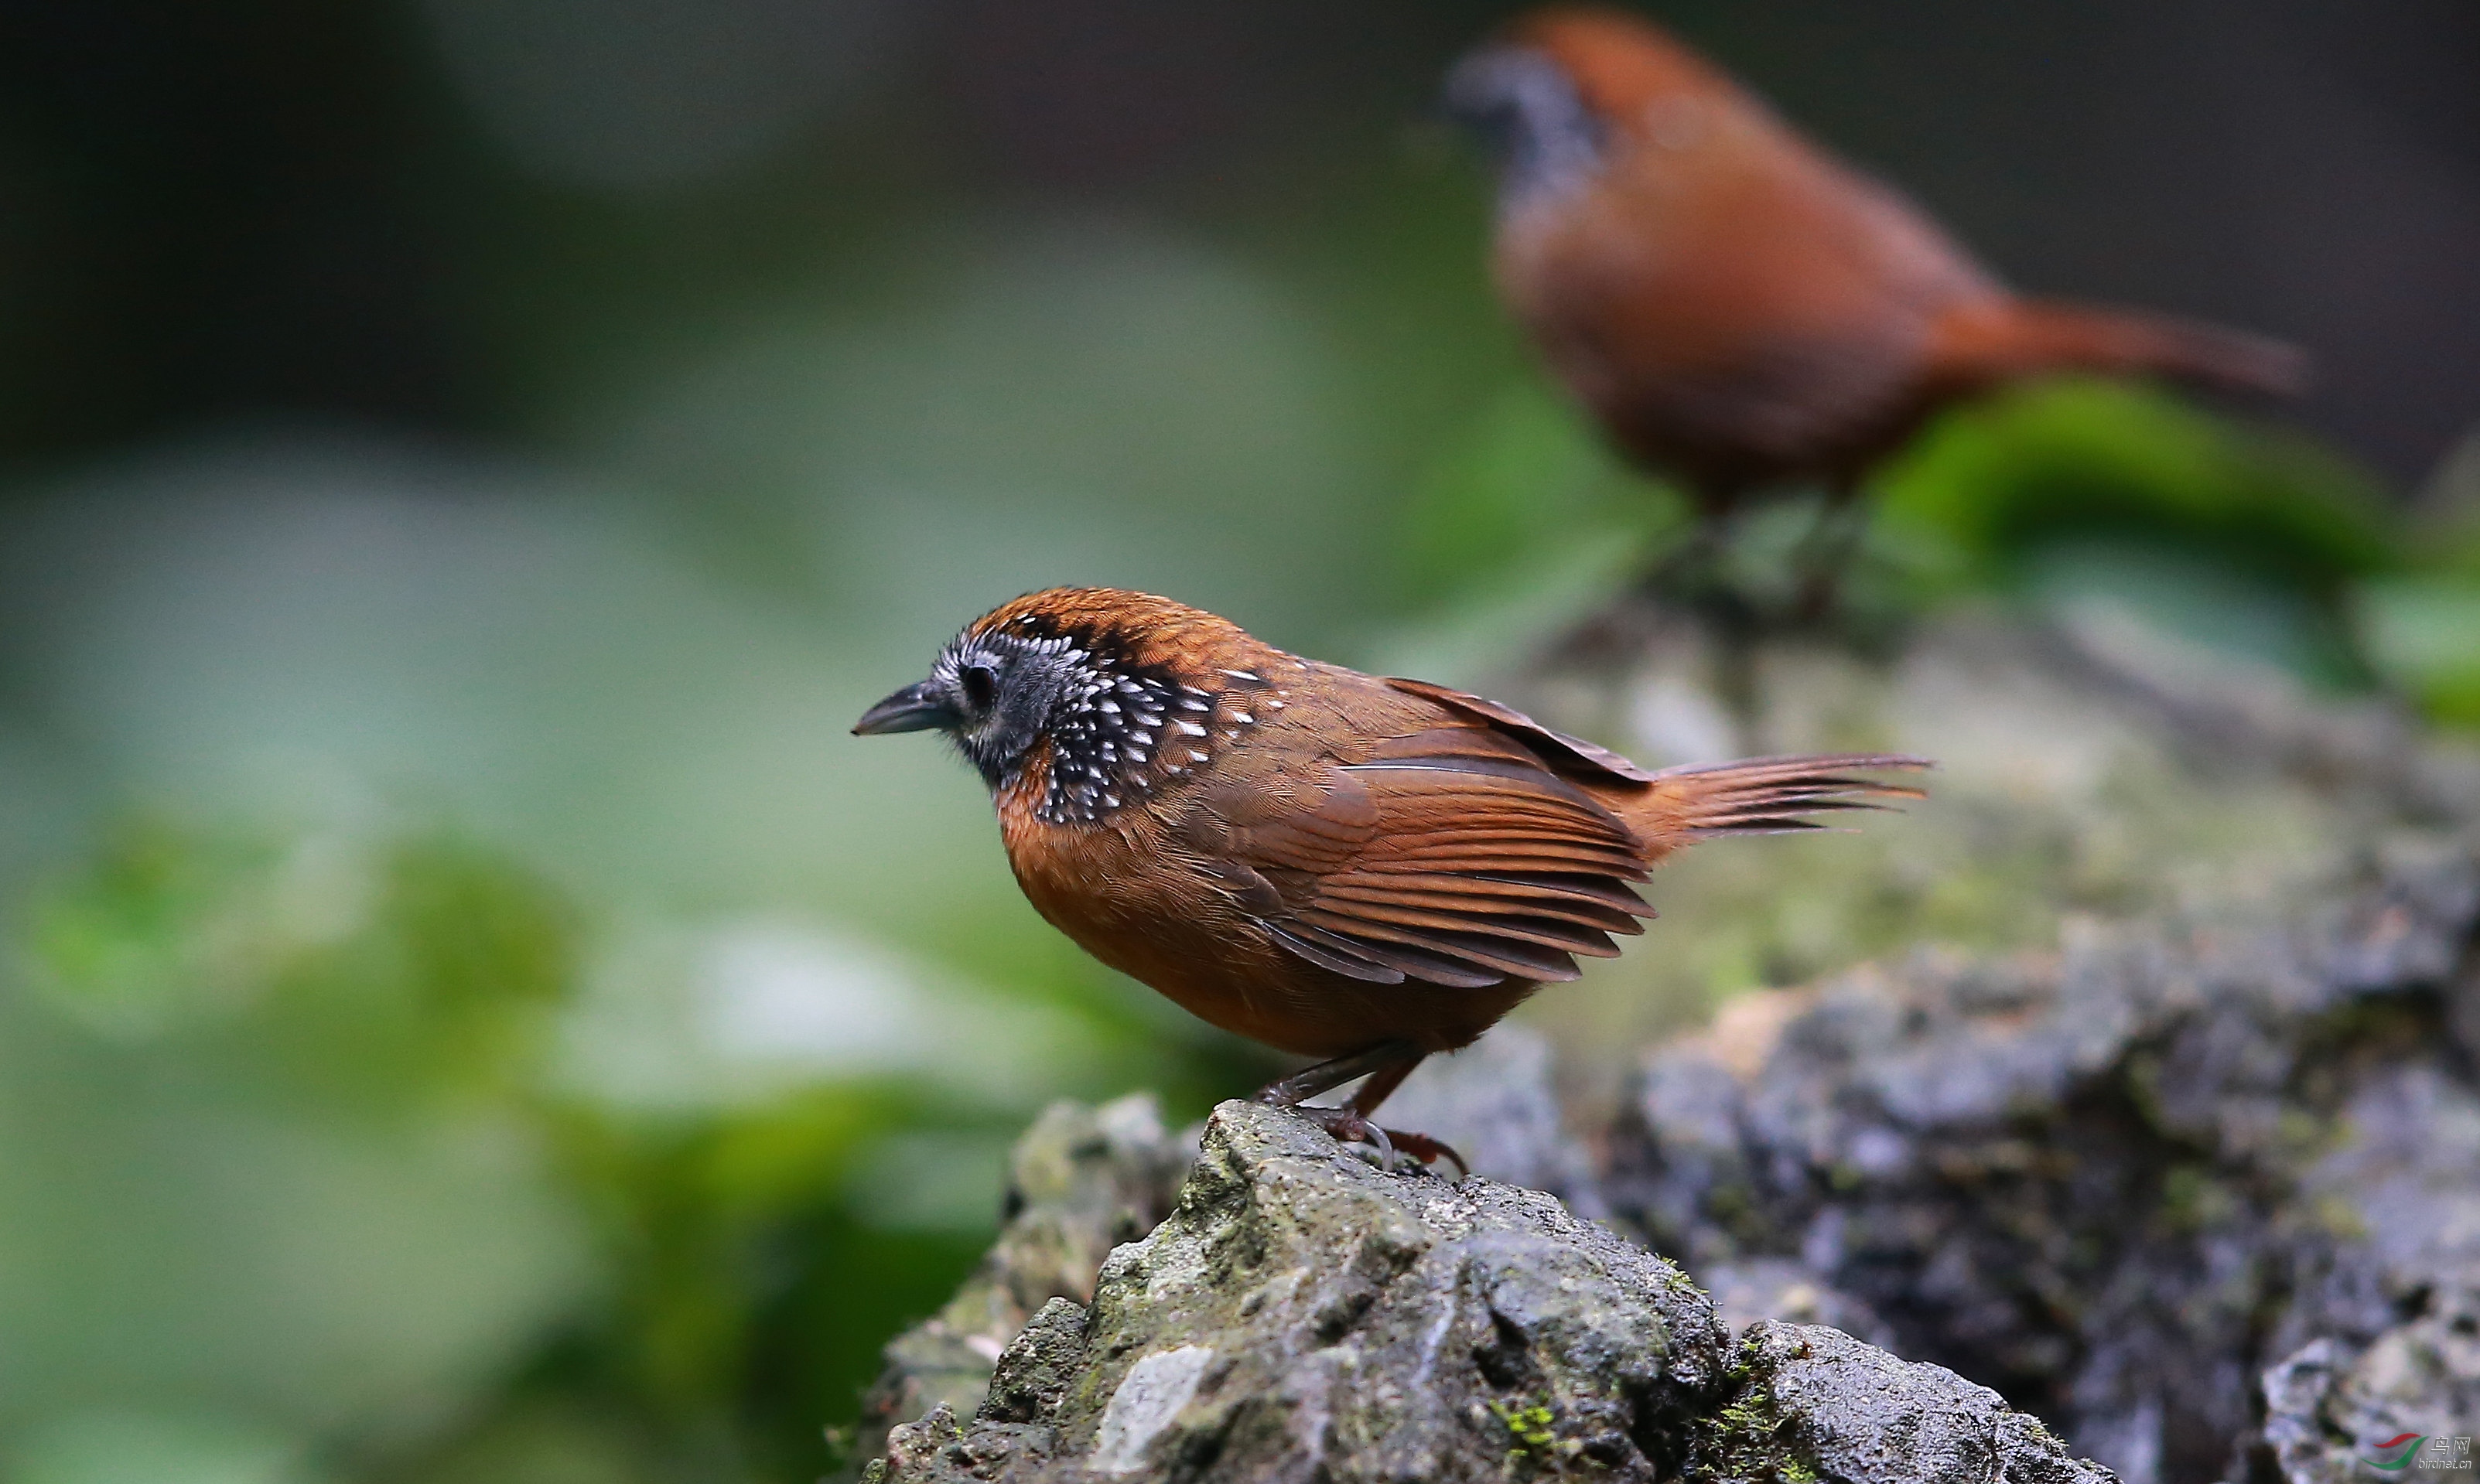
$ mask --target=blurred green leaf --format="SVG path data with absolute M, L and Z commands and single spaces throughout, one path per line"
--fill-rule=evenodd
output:
M 117 830 L 90 865 L 38 896 L 29 912 L 34 985 L 83 1024 L 121 1038 L 187 1037 L 203 1054 L 255 1069 L 259 1084 L 337 1111 L 405 1109 L 445 1088 L 504 1084 L 526 1075 L 554 1011 L 575 983 L 576 928 L 565 904 L 535 877 L 500 855 L 444 833 L 375 844 L 340 833 L 310 832 L 290 841 L 180 825 L 155 817 Z
M 888 950 L 824 930 L 740 923 L 713 933 L 597 934 L 556 890 L 516 859 L 450 831 L 255 832 L 150 818 L 127 824 L 30 905 L 33 999 L 0 1000 L 0 1011 L 36 1015 L 1 1046 L 28 1060 L 0 1066 L 0 1166 L 44 1187 L 40 1209 L 0 1202 L 0 1318 L 22 1340 L 77 1324 L 85 1367 L 74 1385 L 152 1405 L 205 1364 L 243 1441 L 322 1432 L 351 1471 L 409 1480 L 505 1476 L 611 1477 L 619 1460 L 648 1478 L 800 1479 L 827 1467 L 820 1427 L 853 1418 L 885 1338 L 943 1301 L 995 1227 L 1001 1150 L 1050 1069 L 1135 1037 L 1080 1012 L 1067 985 L 970 1012 L 972 989 Z M 142 1412 L 75 1417 L 27 1443 L 28 1478 L 197 1477 L 292 1484 L 302 1450 L 222 1443 Z M 618 951 L 643 959 L 611 971 L 677 1013 L 635 1027 L 697 1075 L 749 1080 L 746 1096 L 614 1098 L 575 1065 L 584 961 Z M 317 1355 L 381 1350 L 391 1367 L 335 1368 Z M 941 1021 L 971 1013 L 973 1036 L 945 1035 Z M 906 1172 L 935 1162 L 935 1185 Z
M 2412 565 L 2424 572 L 2455 575 L 2480 582 L 2480 431 L 2467 434 L 2447 453 L 2415 497 L 2411 512 Z
M 2053 612 L 2070 617 L 2113 609 L 2151 627 L 2221 652 L 2264 664 L 2315 685 L 2340 690 L 2365 684 L 2370 676 L 2339 607 L 2245 566 L 2224 562 L 2183 545 L 2157 545 L 2127 535 L 2097 534 L 2086 538 L 2054 540 L 2025 554 L 2020 580 L 2024 592 Z
M 2357 591 L 2354 610 L 2364 649 L 2380 676 L 2417 701 L 2436 719 L 2464 726 L 2480 726 L 2480 577 L 2443 576 L 2392 577 L 2369 582 Z
M 6 1475 L 9 1484 L 308 1484 L 313 1478 L 301 1442 L 226 1417 L 112 1411 L 77 1412 L 53 1420 L 20 1442 Z
M 1685 506 L 1673 490 L 1637 477 L 1620 465 L 1578 408 L 1539 381 L 1528 378 L 1505 388 L 1433 461 L 1405 510 L 1396 558 L 1401 591 L 1415 609 L 1515 586 L 1538 586 L 1522 576 L 1572 565 L 1573 552 L 1621 542 L 1643 544 L 1651 535 L 1684 524 Z
M 79 879 L 61 883 L 30 904 L 25 937 L 39 985 L 60 1007 L 95 1029 L 125 1036 L 156 1035 L 199 1018 L 237 1010 L 264 989 L 287 925 L 278 902 L 280 857 L 266 842 L 208 835 L 158 819 L 131 822 L 113 834 Z
M 2398 559 L 2384 502 L 2372 479 L 2302 438 L 2229 423 L 2167 394 L 2129 383 L 2067 380 L 2027 386 L 1959 409 L 1938 422 L 1880 476 L 1879 519 L 1887 544 L 1907 553 L 1930 591 L 1967 585 L 2002 586 L 2020 579 L 2035 552 L 2051 544 L 2105 539 L 2178 549 L 2329 601 L 2348 579 L 2391 568 Z

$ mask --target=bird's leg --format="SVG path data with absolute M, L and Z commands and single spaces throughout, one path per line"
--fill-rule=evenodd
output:
M 1253 1100 L 1274 1107 L 1296 1108 L 1305 1100 L 1356 1080 L 1401 1064 L 1403 1070 L 1384 1084 L 1389 1092 L 1424 1055 L 1408 1041 L 1390 1040 L 1357 1053 L 1316 1063 L 1268 1086 L 1256 1092 Z
M 1721 549 L 1718 521 L 1701 514 L 1692 518 L 1688 530 L 1635 577 L 1629 587 L 1541 647 L 1537 664 L 1547 667 L 1610 671 L 1613 680 L 1641 654 L 1649 627 L 1666 609 L 1694 606 L 1699 584 L 1710 584 Z
M 1827 488 L 1815 524 L 1800 544 L 1794 562 L 1801 574 L 1794 614 L 1796 623 L 1817 624 L 1832 612 L 1838 598 L 1841 580 L 1867 528 L 1871 512 L 1867 504 L 1858 499 L 1856 484 L 1842 479 Z
M 1691 515 L 1689 530 L 1648 569 L 1640 581 L 1640 590 L 1657 597 L 1674 595 L 1697 579 L 1707 578 L 1727 545 L 1727 514 L 1699 508 Z
M 1672 607 L 1730 619 L 1746 601 L 1736 589 L 1731 571 L 1734 547 L 1743 525 L 1728 499 L 1709 498 L 1692 502 L 1688 532 L 1651 566 L 1638 582 L 1637 593 L 1659 607 Z
M 1313 1120 L 1340 1141 L 1369 1143 L 1380 1151 L 1382 1167 L 1392 1169 L 1398 1148 L 1426 1165 L 1442 1156 L 1454 1160 L 1460 1173 L 1469 1174 L 1469 1166 L 1452 1147 L 1424 1135 L 1382 1128 L 1367 1118 L 1427 1055 L 1409 1042 L 1397 1040 L 1307 1067 L 1258 1091 L 1256 1102 L 1291 1110 Z M 1346 1104 L 1340 1107 L 1309 1106 L 1305 1101 L 1362 1076 L 1368 1079 Z

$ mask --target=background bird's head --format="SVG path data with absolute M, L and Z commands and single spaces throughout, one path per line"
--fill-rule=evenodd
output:
M 1602 122 L 1589 111 L 1566 71 L 1551 57 L 1528 46 L 1492 42 L 1468 54 L 1448 73 L 1441 99 L 1446 114 L 1474 136 L 1498 170 L 1499 207 L 1503 213 L 1564 194 L 1590 180 L 1601 168 L 1606 136 Z
M 944 730 L 995 789 L 1018 773 L 1040 743 L 1052 742 L 1054 775 L 1070 760 L 1091 779 L 1056 779 L 1060 807 L 1082 816 L 1078 791 L 1091 783 L 1096 798 L 1150 763 L 1158 731 L 1183 700 L 1211 694 L 1209 687 L 1186 684 L 1200 654 L 1241 632 L 1227 620 L 1164 599 L 1122 590 L 1062 588 L 1026 595 L 970 623 L 942 650 L 927 677 L 872 705 L 852 729 L 862 735 L 930 729 Z
M 1504 213 L 1565 192 L 1592 179 L 1614 154 L 1645 142 L 1680 151 L 1703 141 L 1728 111 L 1754 102 L 1725 74 L 1652 23 L 1624 12 L 1561 7 L 1529 13 L 1459 62 L 1446 78 L 1441 103 L 1447 114 L 1478 137 L 1500 169 L 1500 207 Z

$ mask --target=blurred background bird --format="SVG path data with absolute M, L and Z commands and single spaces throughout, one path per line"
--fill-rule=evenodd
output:
M 1550 367 L 1633 462 L 1684 482 L 1702 517 L 1703 535 L 1756 495 L 1811 485 L 1825 495 L 1802 606 L 1821 606 L 1853 532 L 1837 516 L 1873 465 L 1947 404 L 2007 383 L 2059 372 L 2155 375 L 2229 391 L 2287 395 L 2303 385 L 2307 359 L 2295 347 L 2251 334 L 2141 312 L 2018 296 L 1904 196 L 1816 147 L 1721 70 L 1645 19 L 1614 11 L 1556 8 L 1526 14 L 1460 62 L 1445 82 L 1445 107 L 1479 137 L 1499 169 L 1493 265 L 1498 291 Z
M 1576 956 L 1611 958 L 1651 910 L 1632 889 L 1658 860 L 1711 835 L 1806 832 L 1815 813 L 1863 808 L 1920 790 L 1847 776 L 1852 770 L 1921 770 L 1925 760 L 1882 753 L 1768 758 L 1653 771 L 1475 695 L 1298 658 L 1209 613 L 1148 594 L 1103 589 L 1053 589 L 1012 601 L 970 624 L 940 653 L 928 677 L 873 705 L 852 729 L 857 735 L 937 729 L 950 737 L 990 784 L 1016 878 L 1043 916 L 1093 955 L 1222 1029 L 1320 1062 L 1259 1093 L 1281 1107 L 1360 1080 L 1347 1106 L 1301 1109 L 1339 1136 L 1431 1160 L 1453 1152 L 1422 1135 L 1376 1128 L 1367 1118 L 1428 1055 L 1466 1047 L 1544 984 L 1579 979 Z

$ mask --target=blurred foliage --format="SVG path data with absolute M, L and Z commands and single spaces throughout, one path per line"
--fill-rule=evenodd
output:
M 1915 605 L 1976 590 L 2019 591 L 2056 601 L 2095 593 L 2134 607 L 2173 628 L 2332 686 L 2364 683 L 2368 671 L 2349 633 L 2348 598 L 2356 583 L 2398 567 L 2401 542 L 2385 496 L 2368 475 L 2300 436 L 2235 423 L 2157 390 L 2129 383 L 2062 379 L 2020 388 L 1946 415 L 1879 477 L 1878 550 L 1889 555 Z
M 2409 520 L 2370 474 L 2303 435 L 2213 414 L 2186 398 L 2141 384 L 2062 378 L 2011 390 L 1949 412 L 1877 475 L 1867 544 L 1847 586 L 1847 602 L 1872 624 L 1993 594 L 2052 610 L 2105 602 L 2172 631 L 2338 691 L 2388 686 L 2443 724 L 2471 723 L 2480 692 L 2480 452 L 2448 467 L 2424 514 Z M 1687 532 L 1688 508 L 1677 491 L 1622 467 L 1580 412 L 1535 377 L 1506 386 L 1445 438 L 1403 506 L 1392 557 L 1402 617 L 1375 647 L 1388 667 L 1447 673 L 1475 681 L 1518 663 L 1539 638 L 1590 614 Z M 1720 559 L 1734 586 L 1770 596 L 1819 516 L 1816 502 L 1790 498 L 1741 518 Z
M 2367 582 L 2359 592 L 2354 615 L 2359 636 L 2372 666 L 2387 681 L 2419 702 L 2434 719 L 2480 729 L 2480 434 L 2474 434 L 2454 449 L 2415 501 L 2409 517 L 2407 570 Z
M 995 1158 L 943 1208 L 886 1198 L 886 1158 L 948 1159 L 959 1139 L 995 1151 L 1026 1113 L 1022 1106 L 962 1106 L 904 1077 L 814 1079 L 748 1098 L 764 1067 L 722 1065 L 713 1097 L 654 1106 L 609 1093 L 576 1049 L 596 934 L 555 889 L 502 853 L 443 832 L 255 834 L 157 819 L 134 822 L 28 904 L 0 1071 L 15 1200 L 0 1218 L 0 1305 L 19 1341 L 60 1340 L 45 1368 L 0 1370 L 0 1414 L 20 1420 L 6 1475 L 15 1484 L 175 1477 L 264 1484 L 301 1480 L 801 1478 L 832 1465 L 821 1428 L 852 1418 L 885 1336 L 937 1306 L 986 1241 L 997 1199 Z M 949 1129 L 946 1145 L 888 1144 L 894 1132 Z M 1153 1078 L 1179 1092 L 1194 1083 L 1157 1056 Z M 42 1181 L 65 1162 L 86 1172 L 64 1186 Z
M 575 933 L 567 908 L 541 883 L 507 864 L 444 840 L 409 840 L 367 860 L 333 836 L 278 845 L 263 838 L 190 832 L 152 820 L 131 826 L 102 852 L 84 880 L 35 899 L 28 933 L 36 985 L 70 1015 L 125 1043 L 183 1037 L 203 1055 L 235 1062 L 259 1087 L 281 1090 L 319 1110 L 390 1115 L 452 1094 L 495 1096 L 522 1084 L 543 1035 L 544 1018 L 568 993 L 575 972 Z
M 1473 601 L 1476 594 L 1522 579 L 1524 574 L 1563 565 L 1571 553 L 1615 543 L 1640 553 L 1654 538 L 1682 526 L 1686 507 L 1674 493 L 1635 476 L 1616 460 L 1580 409 L 1536 377 L 1511 385 L 1451 437 L 1426 469 L 1405 507 L 1393 554 L 1402 601 L 1416 611 Z
M 2480 576 L 2425 574 L 2372 580 L 2357 593 L 2358 632 L 2370 661 L 2380 675 L 2418 701 L 2437 721 L 2480 729 Z
M 1518 666 L 1542 641 L 1612 599 L 1687 529 L 1687 505 L 1676 492 L 1626 469 L 1580 410 L 1535 373 L 1507 384 L 1444 437 L 1415 473 L 1388 546 L 1390 624 L 1363 644 L 1362 661 L 1378 669 L 1475 683 Z
M 2320 447 L 2277 429 L 2239 425 L 2164 392 L 2126 382 L 2058 379 L 2019 388 L 1951 412 L 1925 434 L 1879 479 L 1883 520 L 1939 554 L 1948 580 L 1998 583 L 2018 575 L 2028 554 L 2051 543 L 2124 532 L 2159 547 L 2183 547 L 2304 591 L 2331 593 L 2350 579 L 2392 565 L 2397 548 L 2387 500 L 2369 476 Z

